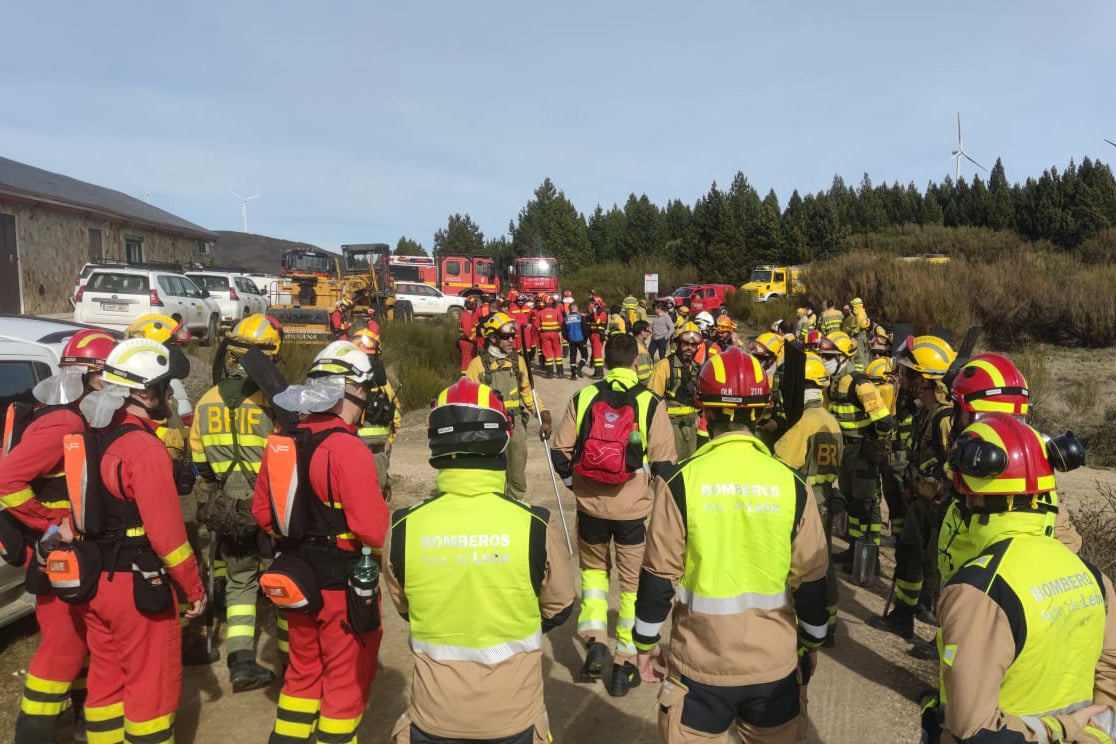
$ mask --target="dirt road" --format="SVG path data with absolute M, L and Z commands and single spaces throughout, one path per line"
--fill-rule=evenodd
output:
M 817 674 L 810 685 L 811 742 L 839 744 L 871 738 L 881 742 L 917 742 L 917 693 L 936 677 L 936 665 L 908 656 L 909 643 L 867 627 L 866 618 L 881 611 L 893 563 L 891 550 L 883 550 L 883 574 L 872 587 L 861 588 L 842 578 L 840 621 L 837 646 L 822 651 Z M 572 621 L 549 635 L 545 648 L 546 697 L 555 741 L 573 744 L 632 744 L 658 741 L 654 723 L 656 688 L 644 684 L 620 700 L 611 699 L 600 684 L 588 686 L 573 683 L 582 660 Z M 185 670 L 183 695 L 177 725 L 179 742 L 266 741 L 272 725 L 279 686 L 233 696 L 223 661 L 208 668 Z M 405 708 L 410 678 L 410 660 L 405 623 L 385 604 L 385 634 L 381 657 L 382 665 L 372 691 L 372 699 L 359 733 L 363 742 L 386 742 L 393 722 Z M 425 412 L 407 414 L 391 461 L 395 490 L 393 509 L 429 496 L 434 472 L 427 463 Z M 19 705 L 19 691 L 37 639 L 33 620 L 0 631 L 0 729 L 7 738 Z M 529 466 L 530 500 L 556 510 L 554 491 L 533 424 Z M 539 380 L 540 395 L 558 418 L 579 384 L 566 380 Z M 1073 474 L 1072 493 L 1086 493 L 1098 478 L 1113 482 L 1111 471 L 1079 471 Z M 267 620 L 260 642 L 262 663 L 273 666 L 276 659 L 272 624 Z M 571 493 L 562 489 L 569 525 L 573 529 Z M 932 638 L 932 627 L 919 624 L 916 629 L 921 638 Z

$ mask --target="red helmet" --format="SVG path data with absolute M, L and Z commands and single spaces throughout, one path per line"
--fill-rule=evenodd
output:
M 432 458 L 455 457 L 473 455 L 490 456 L 503 454 L 510 440 L 512 424 L 498 393 L 486 385 L 466 379 L 461 379 L 443 390 L 435 400 L 428 421 L 428 437 Z
M 733 409 L 767 407 L 771 397 L 770 383 L 762 366 L 756 358 L 735 347 L 730 347 L 719 354 L 710 357 L 700 370 L 695 391 L 695 403 L 702 408 Z
M 808 349 L 815 350 L 819 348 L 820 343 L 824 337 L 822 335 L 820 331 L 816 330 L 811 330 L 806 334 L 805 345 Z M 828 342 L 832 345 L 832 340 Z
M 79 331 L 73 335 L 63 349 L 59 363 L 59 367 L 83 366 L 93 370 L 102 370 L 109 354 L 117 344 L 117 340 L 110 334 L 101 330 L 89 329 Z
M 953 483 L 958 492 L 968 495 L 1035 495 L 1049 492 L 1055 488 L 1055 480 L 1046 445 L 1041 434 L 1013 416 L 1005 413 L 989 413 L 980 420 L 969 425 L 960 435 L 950 453 L 949 462 L 952 469 Z
M 974 357 L 961 367 L 952 381 L 950 394 L 960 410 L 972 412 L 999 412 L 1017 415 L 1027 415 L 1029 411 L 1029 392 L 1026 380 L 1016 366 L 1007 358 L 999 354 L 986 353 Z
M 826 337 L 822 337 L 818 340 L 816 348 L 817 352 L 820 356 L 835 356 L 841 353 L 832 340 Z

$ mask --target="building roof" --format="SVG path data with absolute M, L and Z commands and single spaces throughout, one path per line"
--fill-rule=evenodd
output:
M 95 213 L 106 217 L 209 240 L 216 240 L 216 234 L 204 228 L 121 192 L 85 182 L 66 176 L 0 157 L 0 197 L 7 195 L 25 201 L 32 201 Z

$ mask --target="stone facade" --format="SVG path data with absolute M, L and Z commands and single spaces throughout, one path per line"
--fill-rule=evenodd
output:
M 93 249 L 92 230 L 99 230 L 101 237 L 101 258 L 126 261 L 126 241 L 134 239 L 141 241 L 142 261 L 174 262 L 185 265 L 199 260 L 202 242 L 199 237 L 187 237 L 172 230 L 164 231 L 149 225 L 137 225 L 118 218 L 43 204 L 29 204 L 0 197 L 0 214 L 14 215 L 21 284 L 22 312 L 30 314 L 66 313 L 72 310 L 70 302 L 76 277 L 83 265 L 91 260 Z

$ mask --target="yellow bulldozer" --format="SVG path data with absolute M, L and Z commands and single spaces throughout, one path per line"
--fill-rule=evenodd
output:
M 370 307 L 376 308 L 377 318 L 411 320 L 414 311 L 407 300 L 396 301 L 393 282 L 388 269 L 389 245 L 381 243 L 343 245 L 341 257 L 316 248 L 294 248 L 284 252 L 278 287 L 273 294 L 269 314 L 284 325 L 284 340 L 319 343 L 334 339 L 329 316 L 340 300 L 347 298 L 353 302 L 352 316 L 359 317 Z

